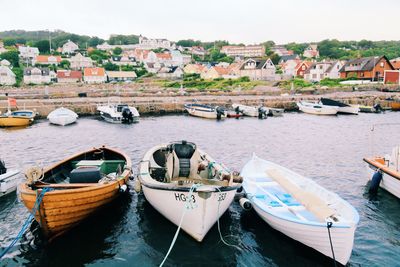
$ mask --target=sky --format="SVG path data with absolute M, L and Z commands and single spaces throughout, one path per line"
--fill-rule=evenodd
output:
M 124 0 L 70 0 L 66 1 L 48 0 L 0 0 L 0 31 L 21 29 L 26 30 L 60 30 L 108 39 L 110 34 L 138 34 L 151 38 L 166 38 L 173 41 L 184 39 L 192 39 L 205 41 L 226 40 L 232 43 L 254 44 L 272 40 L 279 44 L 291 42 L 310 42 L 328 39 L 351 40 L 400 40 L 400 31 L 398 19 L 400 8 L 400 0 L 235 0 Z

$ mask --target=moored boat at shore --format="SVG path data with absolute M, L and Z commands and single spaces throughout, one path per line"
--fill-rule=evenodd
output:
M 400 100 L 393 100 L 390 104 L 392 111 L 400 111 Z
M 260 106 L 259 107 L 242 105 L 243 104 L 232 104 L 232 107 L 239 112 L 243 113 L 246 116 L 262 118 L 266 118 L 267 114 L 268 116 L 270 112 L 269 108 L 264 107 Z M 272 110 L 271 113 L 272 115 Z
M 321 104 L 314 103 L 302 101 L 296 103 L 300 111 L 304 112 L 305 113 L 319 115 L 336 115 L 338 111 L 338 107 L 321 105 Z
M 35 217 L 46 237 L 50 240 L 60 235 L 76 226 L 82 221 L 90 216 L 118 197 L 120 193 L 126 189 L 126 183 L 131 173 L 131 161 L 129 157 L 123 153 L 110 148 L 104 147 L 90 149 L 72 156 L 46 168 L 43 172 L 39 167 L 33 167 L 26 172 L 27 180 L 18 186 L 18 191 L 19 197 L 30 212 L 35 208 L 40 195 L 44 194 L 36 212 Z
M 19 180 L 19 171 L 15 169 L 7 169 L 5 163 L 0 158 L 0 196 L 2 196 L 10 193 L 16 190 Z
M 194 103 L 195 104 L 185 104 L 184 107 L 187 112 L 191 115 L 193 116 L 211 119 L 222 119 L 227 117 L 227 113 L 223 107 L 218 107 L 220 106 L 213 107 L 213 106 Z
M 148 202 L 159 212 L 174 224 L 178 225 L 188 234 L 198 241 L 201 242 L 209 230 L 229 207 L 233 200 L 237 189 L 241 186 L 241 181 L 240 177 L 236 177 L 221 164 L 216 163 L 208 154 L 202 151 L 193 143 L 183 141 L 168 144 L 164 144 L 156 146 L 147 151 L 139 165 L 139 170 L 138 181 L 140 181 L 141 187 Z M 181 220 L 183 212 L 185 212 L 185 218 Z
M 138 122 L 139 120 L 140 115 L 136 108 L 134 107 L 129 106 L 126 104 L 113 104 L 109 103 L 106 105 L 98 105 L 96 110 L 100 112 L 100 116 L 106 121 L 112 123 L 127 123 Z
M 74 123 L 77 120 L 78 116 L 75 112 L 69 109 L 62 107 L 57 109 L 56 109 L 49 113 L 49 115 L 47 117 L 50 122 L 50 123 L 63 126 Z
M 293 239 L 298 241 L 335 260 L 344 265 L 348 262 L 353 248 L 355 231 L 359 220 L 358 212 L 347 202 L 334 193 L 327 190 L 313 181 L 277 164 L 259 158 L 253 154 L 252 159 L 244 166 L 241 172 L 244 181 L 243 185 L 246 195 L 252 206 L 260 217 L 273 228 Z
M 357 115 L 358 114 L 360 109 L 359 106 L 360 105 L 352 105 L 346 104 L 342 102 L 327 98 L 321 98 L 320 103 L 323 105 L 327 106 L 338 107 L 338 113 L 345 114 L 353 114 Z
M 8 103 L 7 112 L 3 114 L 0 113 L 0 127 L 16 127 L 27 126 L 31 124 L 34 120 L 34 119 L 37 114 L 35 111 L 22 109 L 24 110 L 19 110 L 11 111 L 11 107 L 17 107 L 17 103 L 16 99 L 12 98 L 8 98 Z

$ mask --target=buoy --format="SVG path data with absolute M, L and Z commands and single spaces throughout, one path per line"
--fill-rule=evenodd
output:
M 369 193 L 376 194 L 379 187 L 380 183 L 382 179 L 382 173 L 379 171 L 376 171 L 372 177 L 369 189 Z
M 246 198 L 241 198 L 239 201 L 240 206 L 245 210 L 247 211 L 252 209 L 252 205 L 250 201 Z
M 134 182 L 134 189 L 138 194 L 141 190 L 141 184 L 138 178 L 136 178 Z
M 123 185 L 119 187 L 119 191 L 122 193 L 126 192 L 127 190 L 127 186 L 128 185 L 124 184 Z

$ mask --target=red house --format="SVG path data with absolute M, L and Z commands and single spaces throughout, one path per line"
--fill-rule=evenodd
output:
M 312 63 L 313 62 L 307 61 L 301 61 L 295 68 L 295 77 L 304 77 L 305 72 L 311 67 Z
M 400 85 L 400 70 L 386 70 L 384 73 L 384 84 L 395 84 Z

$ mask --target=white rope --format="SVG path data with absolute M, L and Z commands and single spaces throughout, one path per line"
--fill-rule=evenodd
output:
M 191 200 L 194 189 L 200 186 L 202 184 L 193 184 L 189 191 L 188 197 L 184 206 L 179 225 L 177 230 L 172 241 L 168 251 L 164 258 L 162 262 L 159 266 L 162 267 L 163 265 L 164 264 L 173 248 L 179 234 L 183 221 L 185 215 L 187 210 L 195 208 L 191 205 Z

